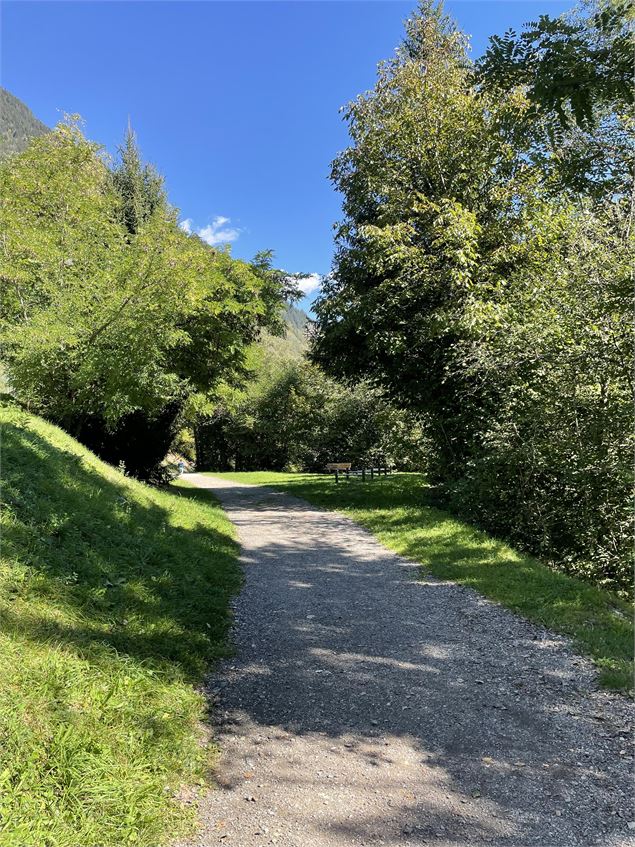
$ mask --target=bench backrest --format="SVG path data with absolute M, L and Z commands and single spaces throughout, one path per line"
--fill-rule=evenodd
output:
M 352 463 L 326 463 L 326 471 L 345 470 L 350 470 L 352 466 Z

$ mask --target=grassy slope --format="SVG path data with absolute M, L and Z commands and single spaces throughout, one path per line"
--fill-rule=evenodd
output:
M 248 482 L 282 488 L 326 509 L 336 509 L 348 515 L 373 533 L 388 547 L 420 563 L 434 575 L 471 586 L 482 594 L 523 615 L 573 639 L 577 648 L 594 659 L 600 670 L 600 681 L 608 687 L 624 690 L 632 685 L 633 632 L 632 611 L 627 604 L 601 590 L 558 572 L 457 520 L 447 513 L 426 504 L 427 490 L 423 478 L 414 474 L 400 474 L 365 483 L 355 478 L 336 486 L 332 477 L 261 472 L 218 475 Z
M 210 752 L 201 743 L 204 700 L 192 687 L 210 661 L 227 652 L 228 600 L 241 583 L 232 528 L 217 504 L 200 502 L 197 491 L 160 492 L 129 479 L 101 461 L 60 430 L 12 407 L 0 407 L 3 443 L 3 514 L 0 582 L 0 846 L 9 847 L 119 847 L 130 844 L 154 847 L 187 827 L 193 815 L 175 798 L 180 789 L 204 779 Z

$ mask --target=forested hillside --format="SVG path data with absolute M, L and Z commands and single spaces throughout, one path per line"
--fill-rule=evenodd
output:
M 304 311 L 290 304 L 285 308 L 285 320 L 288 328 L 287 337 L 296 339 L 298 348 L 305 349 L 308 343 L 307 336 L 307 330 L 309 319 Z
M 300 309 L 291 304 L 286 304 L 283 312 L 284 330 L 281 334 L 264 333 L 258 344 L 265 358 L 271 360 L 287 360 L 291 361 L 302 357 L 308 350 L 309 342 L 307 331 L 309 320 L 307 315 Z
M 0 159 L 16 153 L 22 152 L 28 145 L 31 139 L 50 132 L 50 128 L 36 118 L 28 107 L 16 97 L 4 88 L 0 87 Z

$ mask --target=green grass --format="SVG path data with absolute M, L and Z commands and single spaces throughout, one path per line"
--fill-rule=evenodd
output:
M 161 492 L 129 479 L 103 463 L 60 430 L 11 406 L 0 407 L 3 481 L 2 558 L 0 565 L 0 844 L 4 847 L 155 847 L 191 827 L 195 813 L 182 800 L 206 779 L 213 751 L 204 736 L 205 701 L 194 687 L 211 661 L 228 653 L 229 598 L 239 589 L 240 579 L 233 528 L 211 496 L 189 489 Z
M 430 491 L 421 475 L 397 474 L 371 482 L 352 479 L 336 485 L 332 477 L 318 475 L 257 472 L 250 473 L 218 474 L 237 480 L 279 488 L 304 498 L 317 506 L 342 512 L 369 530 L 389 548 L 420 563 L 427 572 L 468 586 L 522 615 L 572 639 L 577 650 L 591 657 L 598 667 L 600 683 L 608 688 L 627 690 L 633 686 L 633 635 L 632 608 L 625 602 L 607 592 L 557 571 L 456 519 L 449 514 L 430 505 Z

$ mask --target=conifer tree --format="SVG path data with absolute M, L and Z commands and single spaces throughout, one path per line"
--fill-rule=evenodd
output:
M 161 177 L 150 164 L 142 163 L 134 131 L 129 122 L 123 145 L 119 147 L 120 162 L 113 170 L 113 185 L 120 196 L 123 221 L 128 232 L 133 235 L 137 233 L 144 222 L 146 222 L 157 208 L 167 203 Z

